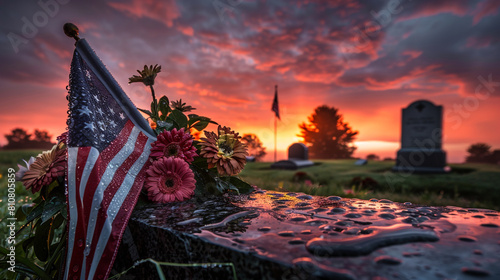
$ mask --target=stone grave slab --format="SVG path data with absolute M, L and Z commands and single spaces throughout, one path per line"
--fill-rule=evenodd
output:
M 314 163 L 308 159 L 308 149 L 306 145 L 302 143 L 293 143 L 288 149 L 288 160 L 282 160 L 272 164 L 270 168 L 279 169 L 288 169 L 293 170 L 305 167 L 314 165 Z
M 212 197 L 162 205 L 140 207 L 134 210 L 122 243 L 113 271 L 118 272 L 130 267 L 139 259 L 151 258 L 162 262 L 197 263 L 230 262 L 234 264 L 238 279 L 469 279 L 500 279 L 500 218 L 498 212 L 484 209 L 467 209 L 456 207 L 428 207 L 377 199 L 366 200 L 311 196 L 299 193 L 286 193 L 270 191 L 257 191 L 252 194 L 226 198 Z M 206 265 L 202 267 L 163 267 L 168 279 L 233 279 L 231 268 Z M 158 279 L 155 266 L 148 264 L 141 264 L 130 270 L 125 279 Z
M 442 110 L 442 106 L 435 106 L 432 102 L 424 100 L 419 100 L 412 103 L 406 108 L 402 109 L 401 147 L 397 153 L 396 162 L 393 171 L 409 173 L 446 173 L 449 169 L 446 165 L 446 153 L 442 149 Z

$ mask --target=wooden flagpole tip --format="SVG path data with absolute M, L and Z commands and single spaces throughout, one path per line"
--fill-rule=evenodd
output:
M 81 38 L 78 37 L 79 33 L 79 30 L 77 26 L 75 24 L 71 23 L 65 23 L 63 27 L 64 32 L 68 37 L 73 38 L 77 41 Z

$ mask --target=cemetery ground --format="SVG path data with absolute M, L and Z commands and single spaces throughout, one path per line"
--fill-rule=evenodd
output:
M 444 174 L 415 174 L 392 172 L 391 168 L 395 165 L 395 161 L 369 161 L 366 165 L 358 166 L 354 164 L 356 160 L 347 159 L 345 160 L 314 160 L 314 166 L 293 170 L 278 170 L 270 168 L 271 163 L 261 162 L 248 162 L 240 175 L 243 180 L 262 189 L 296 192 L 302 192 L 313 195 L 327 196 L 336 195 L 343 197 L 354 197 L 362 199 L 383 198 L 392 200 L 396 202 L 410 202 L 414 204 L 434 206 L 456 206 L 470 208 L 483 208 L 500 210 L 500 166 L 484 164 L 449 164 L 451 172 Z
M 376 198 L 380 199 L 384 198 L 399 202 L 411 202 L 415 204 L 435 206 L 444 206 L 448 205 L 473 208 L 483 208 L 500 210 L 500 166 L 484 164 L 450 164 L 452 171 L 447 174 L 411 174 L 392 172 L 391 168 L 395 165 L 393 161 L 369 161 L 367 165 L 360 166 L 354 165 L 355 160 L 314 160 L 316 165 L 296 170 L 279 170 L 270 168 L 271 162 L 248 162 L 240 176 L 243 180 L 262 189 L 297 192 L 303 192 L 311 195 L 353 197 L 364 199 Z M 35 156 L 41 152 L 37 150 L 17 150 L 15 151 L 0 151 L 0 199 L 1 203 L 0 212 L 0 235 L 7 229 L 4 225 L 7 214 L 7 188 L 8 168 L 18 169 L 17 164 L 22 162 L 22 159 L 28 160 L 30 156 Z M 34 198 L 33 194 L 22 186 L 21 182 L 16 182 L 16 209 Z

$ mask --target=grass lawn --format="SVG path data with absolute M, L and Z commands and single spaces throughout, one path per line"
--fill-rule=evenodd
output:
M 374 198 L 384 198 L 400 202 L 408 201 L 415 204 L 432 205 L 449 205 L 467 207 L 486 208 L 500 210 L 500 166 L 483 164 L 451 164 L 452 172 L 446 174 L 426 175 L 393 173 L 389 170 L 395 163 L 390 161 L 370 161 L 366 166 L 354 166 L 355 160 L 317 160 L 316 165 L 294 171 L 270 169 L 271 163 L 255 162 L 248 163 L 240 175 L 244 180 L 263 189 L 302 192 L 315 195 L 338 195 L 344 197 L 355 197 L 365 199 Z M 22 159 L 28 160 L 30 156 L 35 156 L 42 151 L 36 150 L 24 150 L 20 151 L 0 151 L 0 223 L 1 231 L 5 228 L 4 224 L 7 216 L 7 181 L 9 168 L 18 169 L 17 164 L 22 162 Z M 31 201 L 33 195 L 23 187 L 21 183 L 16 182 L 16 208 Z
M 452 171 L 447 174 L 414 174 L 394 173 L 390 170 L 394 165 L 394 161 L 370 161 L 367 165 L 361 166 L 354 165 L 355 160 L 317 160 L 313 166 L 293 171 L 270 169 L 271 163 L 259 162 L 248 163 L 240 175 L 244 180 L 263 189 L 300 192 L 322 196 L 337 195 L 344 197 L 355 197 L 364 199 L 375 198 L 384 198 L 400 202 L 410 202 L 417 204 L 439 206 L 451 205 L 464 207 L 485 208 L 500 210 L 500 166 L 483 164 L 450 164 Z

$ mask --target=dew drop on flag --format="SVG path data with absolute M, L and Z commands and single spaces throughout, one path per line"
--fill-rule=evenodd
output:
M 68 217 L 68 239 L 64 279 L 105 279 L 109 276 L 124 231 L 141 190 L 145 177 L 151 144 L 156 138 L 148 124 L 85 40 L 80 38 L 77 42 L 71 65 L 69 87 L 68 135 L 67 144 L 68 148 L 67 189 Z

